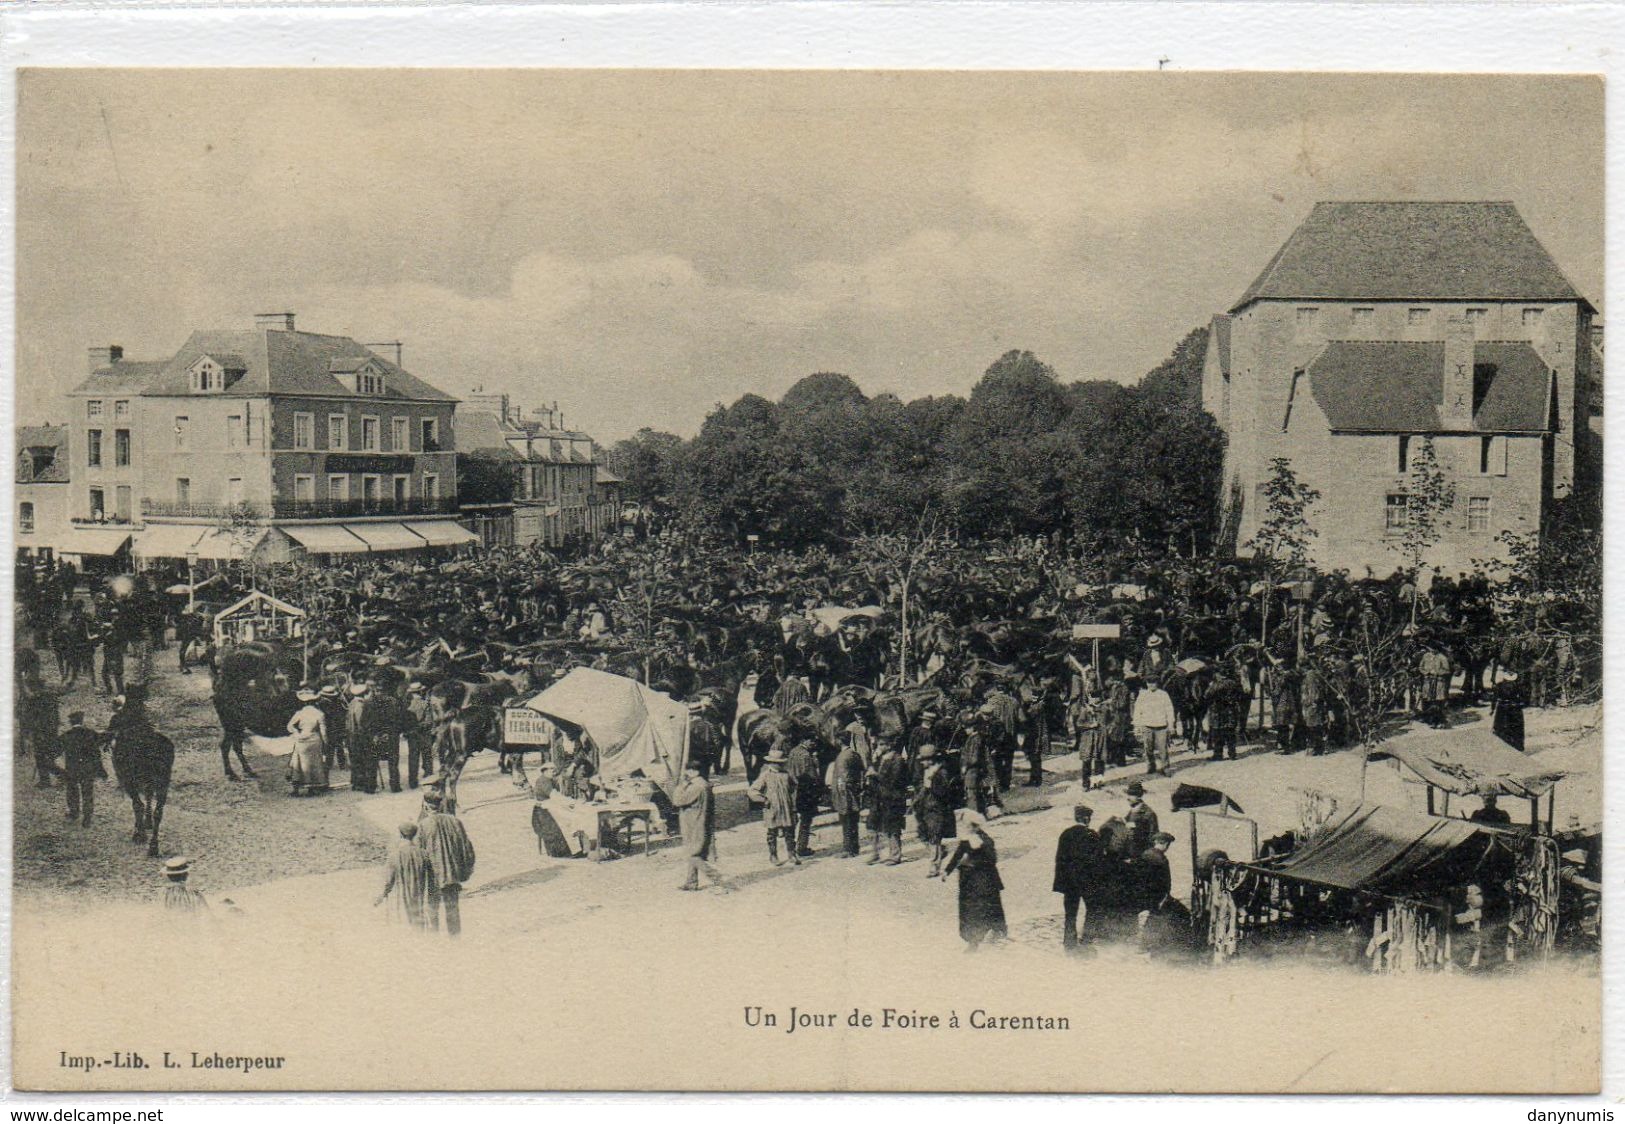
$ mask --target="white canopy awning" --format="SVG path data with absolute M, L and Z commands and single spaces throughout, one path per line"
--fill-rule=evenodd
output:
M 422 537 L 415 534 L 400 523 L 380 522 L 376 523 L 348 523 L 343 525 L 348 531 L 365 542 L 372 551 L 418 550 L 429 544 Z
M 199 558 L 215 560 L 234 560 L 246 557 L 258 548 L 268 532 L 264 528 L 257 529 L 251 534 L 247 532 L 232 532 L 213 527 L 200 539 L 194 548 Z
M 341 524 L 315 524 L 282 526 L 281 530 L 312 554 L 365 553 L 368 548 L 366 543 L 348 532 Z
M 65 554 L 104 556 L 110 557 L 119 553 L 130 540 L 131 532 L 127 529 L 97 528 L 77 528 L 67 537 L 59 552 Z
M 209 528 L 195 524 L 162 524 L 149 526 L 135 538 L 132 548 L 133 555 L 146 559 L 159 558 L 184 559 Z
M 403 525 L 424 539 L 432 546 L 456 546 L 480 542 L 479 537 L 451 520 L 441 521 L 407 521 Z

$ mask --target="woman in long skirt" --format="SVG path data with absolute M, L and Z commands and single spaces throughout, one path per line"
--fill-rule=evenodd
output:
M 326 761 L 327 733 L 325 714 L 317 704 L 318 692 L 303 688 L 296 695 L 302 706 L 289 720 L 287 728 L 294 738 L 288 773 L 292 795 L 310 794 L 326 790 L 329 782 Z
M 997 856 L 994 841 L 985 831 L 986 820 L 975 811 L 965 810 L 961 818 L 960 843 L 941 874 L 944 880 L 957 869 L 959 875 L 958 894 L 959 933 L 967 945 L 966 952 L 974 952 L 987 937 L 1005 938 L 1008 934 L 1002 899 L 1002 881 L 997 869 Z

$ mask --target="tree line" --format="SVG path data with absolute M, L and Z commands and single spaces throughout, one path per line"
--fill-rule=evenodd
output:
M 840 545 L 859 536 L 909 531 L 928 518 L 965 538 L 1056 533 L 1088 543 L 1127 543 L 1190 554 L 1213 546 L 1224 438 L 1213 418 L 1200 405 L 1201 371 L 1207 336 L 1206 328 L 1189 332 L 1169 358 L 1134 385 L 1105 381 L 1061 382 L 1051 367 L 1028 351 L 1010 350 L 989 367 L 967 396 L 930 396 L 906 402 L 891 394 L 868 396 L 849 376 L 827 372 L 808 375 L 776 402 L 752 393 L 714 409 L 691 440 L 646 428 L 609 450 L 609 468 L 625 479 L 628 497 L 677 522 L 778 546 Z

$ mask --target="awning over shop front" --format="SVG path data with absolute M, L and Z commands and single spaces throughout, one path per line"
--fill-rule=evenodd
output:
M 373 523 L 348 523 L 343 525 L 348 531 L 365 542 L 370 549 L 376 552 L 420 549 L 430 544 L 402 524 L 389 522 Z
M 190 525 L 173 524 L 149 526 L 135 538 L 131 552 L 138 557 L 146 559 L 166 558 L 175 559 L 184 559 L 198 541 L 210 529 L 194 524 Z
M 194 549 L 200 559 L 223 560 L 235 560 L 245 558 L 258 548 L 268 532 L 262 528 L 249 532 L 233 532 L 215 528 L 209 530 L 197 543 Z
M 89 529 L 76 529 L 66 540 L 59 552 L 65 554 L 101 556 L 111 557 L 119 553 L 131 539 L 131 532 L 127 529 L 93 528 Z
M 312 554 L 332 554 L 363 553 L 368 550 L 368 544 L 348 532 L 343 525 L 333 524 L 293 525 L 279 527 L 282 531 Z
M 452 521 L 407 521 L 403 525 L 414 533 L 423 538 L 430 546 L 458 546 L 481 541 L 478 536 Z

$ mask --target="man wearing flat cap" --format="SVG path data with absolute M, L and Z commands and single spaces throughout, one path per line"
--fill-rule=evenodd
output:
M 474 872 L 476 856 L 473 844 L 460 820 L 443 809 L 443 798 L 439 789 L 431 789 L 423 795 L 423 811 L 418 821 L 419 839 L 426 856 L 430 874 L 430 883 L 424 914 L 429 928 L 439 930 L 442 911 L 447 935 L 454 938 L 461 933 L 460 896 L 462 887 Z
M 1063 895 L 1063 947 L 1070 951 L 1082 946 L 1085 939 L 1083 928 L 1088 925 L 1088 900 L 1099 891 L 1105 857 L 1100 837 L 1089 825 L 1092 818 L 1092 809 L 1079 803 L 1074 809 L 1074 824 L 1064 829 L 1058 840 L 1054 870 L 1053 890 Z M 1079 926 L 1081 904 L 1083 925 Z

